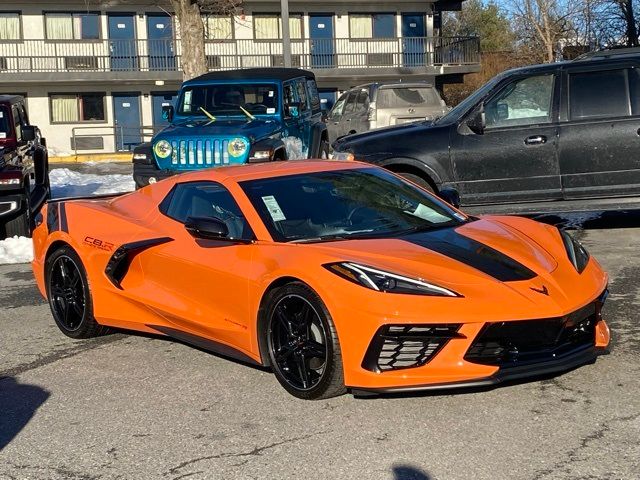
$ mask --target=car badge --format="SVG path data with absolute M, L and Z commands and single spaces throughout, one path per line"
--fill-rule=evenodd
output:
M 549 292 L 546 286 L 543 285 L 542 288 L 530 287 L 530 289 L 534 291 L 548 296 L 549 294 Z

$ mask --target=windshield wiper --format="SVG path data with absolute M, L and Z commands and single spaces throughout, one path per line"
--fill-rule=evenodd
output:
M 205 109 L 203 107 L 199 107 L 199 108 L 212 122 L 215 121 L 216 121 L 216 117 L 214 116 Z

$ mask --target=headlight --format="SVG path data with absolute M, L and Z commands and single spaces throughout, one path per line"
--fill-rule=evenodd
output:
M 578 273 L 582 273 L 587 266 L 590 256 L 586 249 L 579 241 L 575 239 L 565 230 L 559 230 L 568 256 L 570 260 L 578 272 Z
M 265 160 L 270 158 L 272 153 L 271 150 L 258 150 L 260 151 L 255 151 L 252 157 L 254 159 L 261 160 Z
M 227 150 L 230 155 L 234 157 L 240 157 L 245 153 L 247 149 L 247 145 L 246 141 L 240 138 L 235 138 L 229 142 Z
M 334 160 L 353 161 L 355 158 L 354 154 L 349 152 L 338 152 L 334 151 L 332 157 Z
M 343 262 L 324 265 L 328 270 L 352 282 L 373 290 L 390 293 L 398 293 L 419 295 L 461 297 L 458 293 L 442 287 L 428 283 L 420 279 L 411 278 L 399 275 L 367 266 L 349 262 Z
M 154 149 L 154 153 L 160 158 L 166 158 L 170 156 L 172 152 L 172 147 L 168 141 L 164 140 L 160 140 L 155 144 Z
M 144 153 L 134 153 L 133 156 L 133 160 L 145 160 L 147 159 L 147 155 Z

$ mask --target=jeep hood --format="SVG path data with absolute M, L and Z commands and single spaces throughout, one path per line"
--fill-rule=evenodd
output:
M 278 119 L 269 119 L 267 120 L 258 118 L 251 120 L 245 117 L 220 117 L 214 121 L 207 119 L 191 119 L 172 124 L 164 129 L 154 138 L 154 143 L 159 139 L 174 140 L 192 137 L 223 136 L 227 137 L 242 136 L 255 140 L 259 140 L 268 137 L 281 130 L 282 125 Z

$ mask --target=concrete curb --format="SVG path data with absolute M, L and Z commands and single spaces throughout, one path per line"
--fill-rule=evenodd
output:
M 49 156 L 49 163 L 78 163 L 101 162 L 132 162 L 132 153 L 127 152 L 125 153 L 110 153 L 88 154 L 83 154 L 63 156 Z

